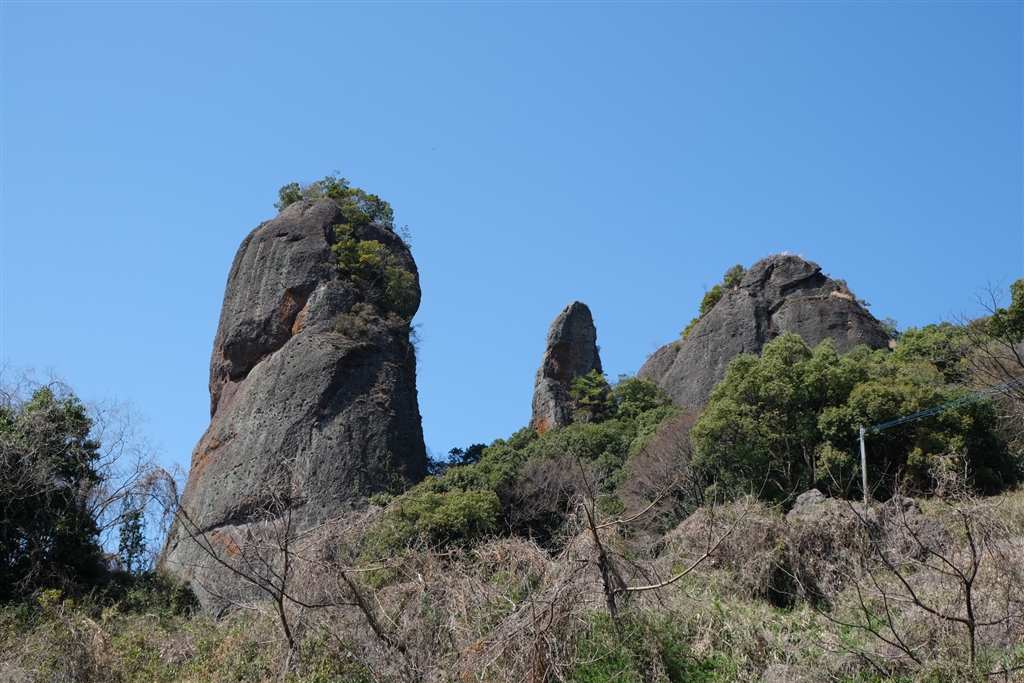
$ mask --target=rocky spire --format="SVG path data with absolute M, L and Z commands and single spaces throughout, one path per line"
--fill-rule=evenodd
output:
M 541 434 L 550 428 L 566 426 L 572 422 L 572 413 L 569 397 L 569 389 L 573 378 L 579 375 L 585 375 L 594 370 L 602 372 L 595 325 L 589 308 L 583 303 L 576 301 L 566 307 L 551 324 L 547 339 L 547 345 L 541 365 L 537 372 L 532 407 L 531 427 Z
M 207 588 L 215 583 L 221 596 L 238 588 L 202 547 L 214 548 L 227 529 L 237 538 L 245 526 L 287 511 L 292 532 L 297 534 L 363 505 L 366 496 L 415 483 L 425 477 L 427 462 L 415 385 L 415 354 L 408 338 L 409 322 L 420 296 L 416 266 L 406 245 L 391 231 L 372 222 L 354 227 L 345 236 L 374 250 L 404 281 L 404 317 L 388 311 L 387 301 L 336 266 L 332 245 L 338 238 L 334 227 L 347 222 L 339 205 L 329 199 L 293 203 L 272 220 L 261 224 L 242 242 L 229 274 L 210 370 L 211 424 L 194 450 L 190 473 L 180 504 L 181 514 L 171 530 L 161 560 L 163 566 L 191 581 L 204 603 L 211 597 Z

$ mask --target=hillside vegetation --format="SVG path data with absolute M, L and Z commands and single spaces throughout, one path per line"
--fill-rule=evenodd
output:
M 737 356 L 703 410 L 681 410 L 651 380 L 622 376 L 613 382 L 597 371 L 572 380 L 572 424 L 452 449 L 420 483 L 406 488 L 401 477 L 361 508 L 298 533 L 291 500 L 275 499 L 275 512 L 247 531 L 246 544 L 206 547 L 209 558 L 252 589 L 220 614 L 203 613 L 188 585 L 153 567 L 163 511 L 173 512 L 173 482 L 148 461 L 109 446 L 114 434 L 62 384 L 5 385 L 0 408 L 0 560 L 0 681 L 418 681 L 641 682 L 652 681 L 1024 681 L 1024 430 L 1024 393 L 1019 386 L 981 396 L 976 393 L 1024 375 L 1024 283 L 1013 283 L 1011 304 L 981 319 L 892 332 L 892 350 L 858 347 L 839 355 L 829 339 L 811 349 L 798 335 L 781 334 L 758 356 Z M 282 187 L 279 206 L 326 196 L 345 206 L 347 223 L 335 228 L 337 267 L 360 286 L 361 306 L 374 306 L 406 326 L 415 308 L 400 266 L 352 231 L 366 220 L 393 227 L 388 204 L 330 175 L 318 183 Z M 861 429 L 948 404 L 948 410 L 868 434 L 868 491 L 863 490 L 857 439 Z M 704 317 L 745 272 L 737 265 L 700 305 Z

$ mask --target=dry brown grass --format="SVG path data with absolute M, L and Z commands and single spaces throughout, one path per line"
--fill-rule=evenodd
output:
M 788 515 L 751 499 L 696 512 L 669 533 L 657 558 L 635 551 L 633 539 L 614 523 L 598 530 L 621 586 L 635 586 L 672 576 L 714 547 L 711 557 L 677 582 L 656 590 L 617 596 L 626 639 L 617 645 L 614 629 L 600 626 L 606 609 L 595 541 L 581 520 L 557 555 L 521 537 L 494 539 L 472 548 L 413 547 L 381 567 L 356 566 L 359 548 L 351 532 L 365 528 L 365 519 L 319 530 L 316 547 L 296 544 L 296 596 L 314 608 L 292 603 L 289 612 L 299 642 L 289 681 L 497 681 L 541 683 L 608 679 L 586 678 L 598 662 L 625 662 L 616 681 L 666 680 L 671 667 L 662 659 L 665 636 L 678 645 L 692 669 L 682 680 L 702 680 L 695 671 L 711 671 L 718 681 L 868 681 L 900 675 L 919 681 L 1024 680 L 1024 623 L 1024 493 L 983 500 L 896 502 L 869 508 L 826 499 L 803 514 Z M 279 681 L 287 648 L 272 610 L 257 602 L 218 621 L 203 615 L 173 617 L 108 611 L 90 616 L 58 601 L 24 625 L 8 613 L 0 629 L 17 635 L 0 635 L 0 674 L 8 680 L 101 681 Z M 945 615 L 963 615 L 962 581 L 939 569 L 973 563 L 963 512 L 969 513 L 981 553 L 971 599 L 976 615 L 976 666 L 971 669 L 964 625 L 925 610 L 906 593 L 909 584 L 922 603 Z M 370 627 L 368 612 L 386 639 Z M 338 582 L 342 570 L 353 584 Z

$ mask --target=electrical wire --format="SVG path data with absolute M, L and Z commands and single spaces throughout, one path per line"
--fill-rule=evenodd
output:
M 876 432 L 937 414 L 941 413 L 954 407 L 1007 392 L 1011 389 L 1020 386 L 1024 386 L 1024 376 L 1018 378 L 990 388 L 976 392 L 947 403 L 901 418 L 865 429 L 864 434 Z

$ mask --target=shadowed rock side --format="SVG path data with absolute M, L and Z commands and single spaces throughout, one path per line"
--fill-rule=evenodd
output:
M 260 225 L 242 242 L 231 269 L 210 365 L 211 424 L 194 451 L 179 516 L 170 533 L 160 562 L 191 582 L 209 607 L 209 586 L 231 593 L 236 587 L 200 545 L 218 548 L 224 538 L 237 538 L 245 526 L 289 507 L 292 533 L 297 534 L 363 505 L 364 496 L 420 481 L 426 474 L 427 462 L 415 385 L 415 358 L 403 320 L 387 319 L 375 305 L 363 303 L 364 315 L 348 334 L 338 332 L 340 315 L 349 314 L 363 295 L 333 265 L 333 226 L 345 222 L 340 207 L 328 199 L 295 203 L 272 220 Z M 356 238 L 381 242 L 397 264 L 414 275 L 415 301 L 420 301 L 416 267 L 406 246 L 390 231 L 371 223 L 356 229 Z
M 798 333 L 811 347 L 830 337 L 838 353 L 845 353 L 861 343 L 874 348 L 885 348 L 890 339 L 877 320 L 861 306 L 843 285 L 825 276 L 817 264 L 789 254 L 767 257 L 753 265 L 738 287 L 726 293 L 707 315 L 692 328 L 687 338 L 662 347 L 651 356 L 637 375 L 654 380 L 669 393 L 676 404 L 685 407 L 699 407 L 706 403 L 714 386 L 723 379 L 730 360 L 741 353 L 758 354 L 767 342 L 785 332 Z
M 536 375 L 530 426 L 541 434 L 553 427 L 561 427 L 572 423 L 569 389 L 573 378 L 578 375 L 585 375 L 594 370 L 602 371 L 598 348 L 596 343 L 597 335 L 590 309 L 583 303 L 576 301 L 567 306 L 556 318 L 550 326 L 546 348 L 541 365 Z

